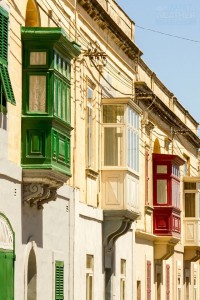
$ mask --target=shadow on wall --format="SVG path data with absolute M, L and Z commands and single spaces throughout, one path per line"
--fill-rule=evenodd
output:
M 29 240 L 30 236 L 34 237 L 34 241 L 35 241 L 38 247 L 42 248 L 43 246 L 43 211 L 41 208 L 40 210 L 35 207 L 30 207 L 27 205 L 23 205 L 22 208 L 22 243 L 26 245 Z

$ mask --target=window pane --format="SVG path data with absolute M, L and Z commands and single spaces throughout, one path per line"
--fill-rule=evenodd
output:
M 167 202 L 167 180 L 157 180 L 157 203 L 162 204 L 166 204 Z
M 178 181 L 174 180 L 172 180 L 172 203 L 174 206 L 179 208 L 180 206 L 180 183 Z
M 31 52 L 30 55 L 30 65 L 46 65 L 46 52 Z
M 104 128 L 104 165 L 107 166 L 122 166 L 123 162 L 123 133 L 122 128 L 118 127 L 112 127 L 110 128 Z
M 124 123 L 124 105 L 104 105 L 103 108 L 103 122 L 106 123 Z
M 185 182 L 184 185 L 184 189 L 187 190 L 196 190 L 196 183 L 194 182 Z
M 46 76 L 36 75 L 31 75 L 29 78 L 29 111 L 44 112 L 46 111 Z
M 128 167 L 132 168 L 134 171 L 138 172 L 139 170 L 139 134 L 138 130 L 139 126 L 138 122 L 139 118 L 138 114 L 130 107 L 128 105 L 128 130 L 127 134 L 128 138 L 127 145 L 128 143 L 127 152 L 127 160 Z
M 157 173 L 160 174 L 167 174 L 167 166 L 165 165 L 158 165 L 157 168 Z
M 195 217 L 195 193 L 185 193 L 185 217 Z

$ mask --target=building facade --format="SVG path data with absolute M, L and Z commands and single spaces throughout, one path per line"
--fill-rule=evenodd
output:
M 199 284 L 200 273 L 199 214 L 199 149 L 198 124 L 143 60 L 141 51 L 134 42 L 135 25 L 114 0 L 78 0 L 34 1 L 5 0 L 0 2 L 1 45 L 0 50 L 0 184 L 1 188 L 0 209 L 0 300 L 72 299 L 81 300 L 142 300 L 161 299 L 173 300 L 200 299 Z

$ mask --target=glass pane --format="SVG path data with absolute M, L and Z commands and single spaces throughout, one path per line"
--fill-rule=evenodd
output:
M 124 275 L 126 274 L 126 260 L 122 259 L 121 260 L 121 274 Z
M 70 124 L 71 118 L 71 103 L 70 92 L 70 88 L 68 88 L 66 89 L 67 97 L 67 122 L 69 122 Z
M 30 55 L 30 65 L 46 65 L 47 61 L 46 63 L 46 52 L 31 52 Z
M 87 255 L 86 258 L 86 268 L 89 269 L 93 269 L 93 255 Z
M 107 166 L 122 166 L 123 162 L 123 133 L 122 128 L 118 127 L 112 127 L 110 128 L 104 128 L 104 165 Z
M 66 95 L 66 86 L 67 85 L 63 84 L 62 89 L 62 119 L 65 120 L 66 120 L 66 106 L 67 102 Z
M 165 165 L 158 165 L 157 168 L 157 173 L 160 174 L 167 174 L 167 166 Z
M 187 190 L 196 190 L 196 183 L 194 182 L 185 182 L 184 185 L 184 189 Z
M 29 78 L 29 111 L 44 112 L 46 111 L 46 76 L 36 75 L 31 75 Z
M 185 193 L 185 217 L 195 217 L 195 193 Z
M 120 123 L 124 123 L 124 105 L 104 105 L 103 108 L 103 122 L 106 123 L 115 123 L 119 124 Z
M 157 203 L 162 204 L 167 204 L 167 180 L 157 180 Z
M 180 208 L 180 183 L 178 181 L 174 180 L 172 180 L 172 202 L 173 206 Z

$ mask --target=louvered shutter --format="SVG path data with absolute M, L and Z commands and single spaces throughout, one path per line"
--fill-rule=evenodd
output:
M 170 300 L 170 265 L 166 265 L 166 300 Z
M 151 261 L 147 261 L 147 300 L 151 300 Z
M 64 262 L 62 261 L 56 261 L 55 264 L 55 300 L 63 300 L 64 298 Z
M 12 103 L 13 104 L 15 104 L 15 100 L 9 75 L 8 70 L 8 21 L 8 14 L 4 9 L 0 7 L 0 78 L 1 84 L 3 88 L 3 93 L 5 94 L 6 100 Z

